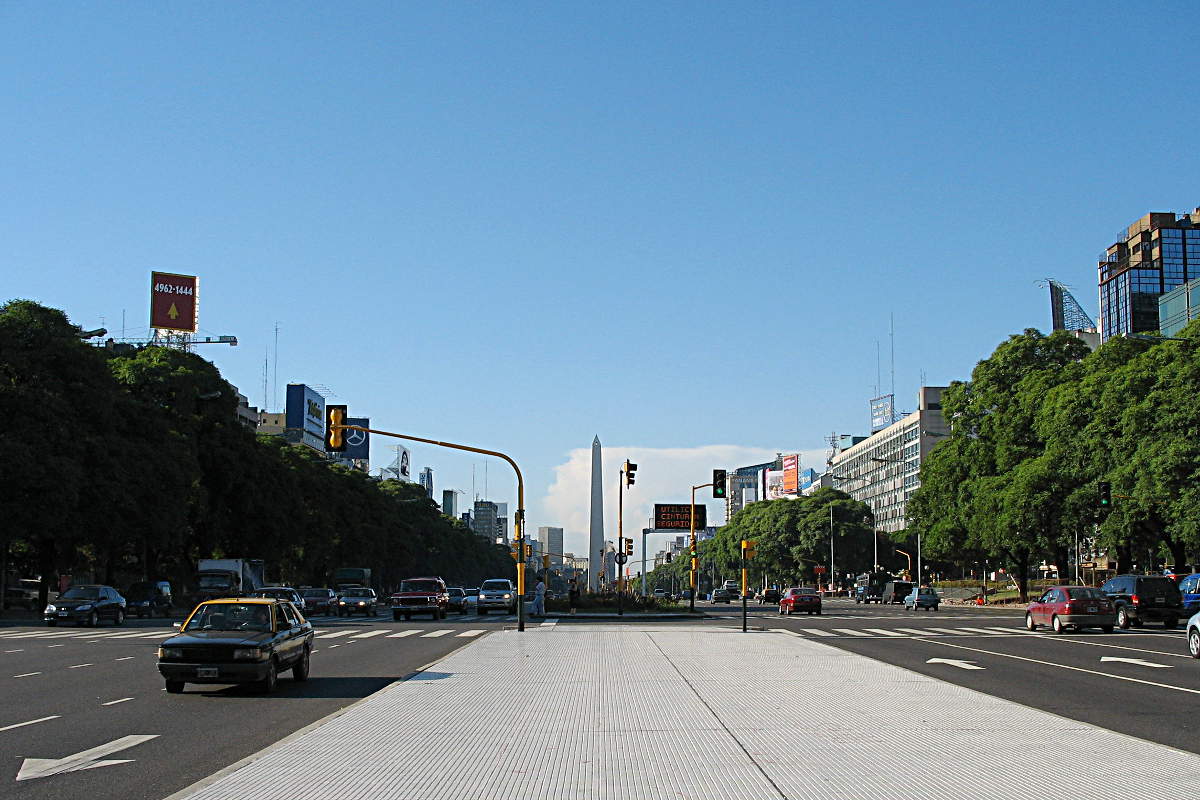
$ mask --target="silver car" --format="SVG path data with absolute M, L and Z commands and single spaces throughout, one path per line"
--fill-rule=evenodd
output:
M 517 600 L 515 588 L 508 579 L 490 579 L 484 581 L 480 587 L 477 603 L 477 610 L 480 615 L 486 615 L 489 610 L 502 610 L 510 614 L 515 613 Z

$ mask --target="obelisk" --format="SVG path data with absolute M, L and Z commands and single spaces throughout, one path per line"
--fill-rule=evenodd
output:
M 604 545 L 603 496 L 602 481 L 602 452 L 600 440 L 596 435 L 592 445 L 590 513 L 589 547 L 588 560 L 588 586 L 591 591 L 598 591 L 600 587 L 599 576 L 603 567 L 602 552 Z

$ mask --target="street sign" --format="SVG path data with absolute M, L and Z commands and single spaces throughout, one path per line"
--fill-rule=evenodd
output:
M 151 272 L 152 285 L 150 327 L 165 330 L 194 333 L 197 329 L 198 288 L 198 278 L 193 276 L 156 272 Z
M 1078 565 L 1082 568 L 1087 569 L 1091 569 L 1095 567 L 1095 562 L 1091 561 L 1082 562 Z
M 616 563 L 623 565 L 628 562 L 628 556 L 624 553 L 616 553 Z
M 687 504 L 654 504 L 654 529 L 689 530 L 692 524 L 692 507 Z M 703 504 L 698 504 L 694 506 L 695 512 L 694 526 L 697 531 L 707 527 L 706 512 L 707 506 Z
M 827 571 L 825 566 L 821 565 L 814 566 L 814 573 L 819 574 L 823 574 Z

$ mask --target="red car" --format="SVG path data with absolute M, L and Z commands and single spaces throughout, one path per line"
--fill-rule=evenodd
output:
M 794 587 L 786 590 L 779 602 L 780 615 L 806 612 L 810 614 L 822 615 L 822 601 L 821 596 L 816 589 L 808 587 Z
M 1028 606 L 1026 617 L 1026 628 L 1032 632 L 1042 625 L 1048 625 L 1057 633 L 1063 633 L 1066 626 L 1073 626 L 1077 631 L 1087 627 L 1098 627 L 1105 633 L 1113 632 L 1116 621 L 1116 608 L 1104 592 L 1096 588 L 1076 586 L 1060 586 L 1047 589 L 1040 597 Z
M 433 620 L 445 619 L 449 601 L 447 587 L 440 577 L 419 577 L 402 581 L 398 591 L 392 594 L 390 598 L 393 620 L 398 621 L 402 618 L 409 621 L 414 614 L 430 614 Z

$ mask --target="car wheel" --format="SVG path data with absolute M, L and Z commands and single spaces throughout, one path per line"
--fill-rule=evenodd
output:
M 1168 618 L 1163 621 L 1163 626 L 1165 630 L 1172 630 L 1176 628 L 1178 624 L 1178 620 L 1175 618 Z
M 87 627 L 96 627 L 99 621 L 99 617 L 96 611 L 92 611 L 89 615 L 87 619 Z
M 1190 655 L 1196 659 L 1200 659 L 1200 629 L 1192 628 L 1188 634 L 1188 647 Z
M 1103 633 L 1109 634 L 1113 633 L 1114 629 L 1114 625 L 1104 625 L 1100 627 Z
M 411 621 L 411 614 L 406 612 L 403 616 L 405 621 Z
M 401 614 L 397 611 L 393 611 L 392 616 L 394 622 L 399 622 L 401 619 Z
M 932 611 L 937 612 L 939 611 L 939 605 L 935 605 L 932 607 Z
M 815 612 L 817 616 L 823 615 L 823 614 L 822 610 L 819 609 Z
M 1117 625 L 1122 629 L 1129 629 L 1131 626 L 1130 618 L 1124 605 L 1117 610 Z
M 781 604 L 779 607 L 779 614 L 781 615 L 785 615 L 785 611 L 783 606 Z
M 1027 612 L 1025 620 L 1025 627 L 1030 631 L 1035 631 L 1038 626 L 1033 620 L 1032 614 L 1028 613 Z
M 184 681 L 179 681 L 167 680 L 165 683 L 165 688 L 168 693 L 177 694 L 182 693 L 185 685 Z
M 1060 619 L 1057 615 L 1053 615 L 1051 621 L 1051 627 L 1055 634 L 1060 634 L 1064 633 L 1064 627 Z
M 310 662 L 310 651 L 306 647 L 301 658 L 292 669 L 293 679 L 299 682 L 303 682 L 307 680 L 309 676 Z
M 262 693 L 271 693 L 277 688 L 278 674 L 277 664 L 273 658 L 268 662 L 268 669 L 267 674 L 259 683 L 259 688 Z
M 117 613 L 114 619 L 115 626 L 120 626 L 124 623 L 125 619 L 125 614 L 124 610 L 118 609 Z

